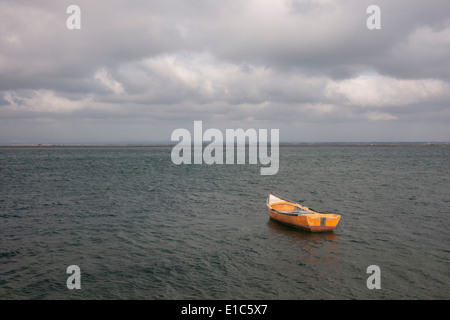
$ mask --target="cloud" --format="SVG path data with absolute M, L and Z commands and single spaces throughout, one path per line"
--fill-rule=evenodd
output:
M 134 1 L 113 0 L 104 3 L 81 0 L 77 2 L 81 9 L 81 30 L 68 30 L 66 26 L 66 8 L 73 3 L 69 1 L 8 1 L 0 2 L 0 121 L 2 127 L 0 143 L 7 143 L 22 128 L 28 132 L 45 118 L 56 122 L 69 121 L 72 125 L 57 125 L 62 140 L 71 138 L 77 124 L 85 126 L 85 132 L 107 138 L 120 133 L 124 140 L 147 135 L 169 139 L 172 128 L 190 125 L 193 120 L 203 120 L 205 124 L 226 127 L 263 127 L 280 128 L 281 138 L 297 139 L 300 128 L 310 128 L 315 134 L 308 139 L 343 140 L 375 137 L 381 134 L 376 124 L 392 124 L 391 135 L 381 138 L 396 140 L 395 125 L 413 130 L 425 121 L 435 129 L 437 139 L 449 139 L 450 34 L 449 3 L 445 0 L 420 1 L 402 0 L 395 1 L 381 0 L 377 2 L 381 9 L 381 30 L 366 29 L 367 8 L 372 2 L 364 0 L 335 1 L 323 0 L 208 1 L 204 0 Z
M 440 28 L 434 28 L 428 25 L 419 27 L 413 30 L 406 38 L 389 48 L 384 59 L 378 62 L 379 70 L 386 74 L 406 78 L 415 78 L 419 77 L 426 78 L 434 78 L 449 81 L 450 77 L 449 59 L 450 53 L 450 19 L 444 22 L 444 25 Z
M 87 97 L 82 100 L 71 100 L 62 96 L 58 96 L 55 92 L 47 90 L 35 90 L 17 93 L 19 92 L 11 91 L 6 91 L 3 95 L 3 99 L 9 102 L 9 106 L 3 108 L 3 113 L 30 114 L 40 114 L 44 113 L 59 114 L 64 114 L 78 110 L 83 108 L 90 103 L 91 98 Z
M 374 112 L 369 112 L 365 114 L 365 115 L 368 120 L 374 121 L 378 121 L 382 120 L 383 121 L 395 120 L 398 118 L 388 113 Z
M 124 90 L 122 84 L 118 82 L 114 79 L 112 77 L 107 71 L 105 68 L 103 68 L 96 72 L 94 78 L 99 81 L 105 87 L 111 91 L 116 94 L 120 94 L 124 93 Z
M 361 76 L 349 79 L 337 81 L 330 80 L 325 89 L 325 95 L 330 98 L 345 98 L 344 103 L 364 107 L 382 107 L 403 106 L 428 101 L 440 96 L 447 96 L 450 89 L 450 85 L 442 81 L 434 79 L 408 80 L 398 79 L 378 75 L 376 76 Z

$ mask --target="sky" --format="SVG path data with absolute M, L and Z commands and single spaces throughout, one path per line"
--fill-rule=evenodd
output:
M 172 132 L 179 127 L 193 131 L 194 120 L 203 121 L 203 129 L 279 129 L 280 142 L 450 141 L 450 2 L 446 0 L 230 0 L 224 1 L 202 0 L 129 1 L 121 0 L 99 1 L 1 0 L 0 5 L 0 144 L 64 144 L 141 143 L 170 142 Z M 74 16 L 66 10 L 72 4 L 80 7 L 80 29 L 69 29 L 66 21 Z M 380 7 L 379 29 L 368 29 L 367 22 L 373 15 L 366 10 L 371 4 Z

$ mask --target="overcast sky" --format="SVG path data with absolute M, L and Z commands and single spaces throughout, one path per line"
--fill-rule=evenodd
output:
M 123 0 L 101 1 L 2 1 L 0 5 L 0 144 L 49 143 L 126 143 L 169 142 L 173 130 L 183 127 L 193 132 L 193 120 L 202 120 L 204 129 L 268 128 L 280 129 L 280 141 L 311 142 L 404 141 L 450 141 L 450 1 L 446 0 L 270 0 L 247 1 L 243 0 L 127 1 Z M 81 30 L 68 30 L 66 22 L 70 15 L 65 12 L 72 3 L 81 8 Z M 381 29 L 369 30 L 365 23 L 370 16 L 365 9 L 373 3 L 381 8 Z

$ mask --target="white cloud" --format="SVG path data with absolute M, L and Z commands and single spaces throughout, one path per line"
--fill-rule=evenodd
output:
M 9 102 L 9 106 L 3 112 L 7 111 L 22 114 L 29 112 L 49 113 L 62 114 L 67 113 L 85 108 L 91 102 L 91 98 L 87 97 L 81 100 L 72 100 L 58 95 L 54 92 L 49 90 L 33 90 L 19 93 L 12 91 L 8 91 L 4 93 L 3 98 Z
M 120 83 L 113 78 L 108 72 L 105 68 L 101 68 L 101 69 L 97 71 L 94 78 L 99 81 L 105 87 L 111 91 L 116 94 L 120 94 L 124 93 L 124 89 L 121 83 Z
M 395 120 L 399 118 L 388 113 L 378 112 L 369 112 L 365 114 L 365 116 L 366 118 L 371 121 L 386 121 Z
M 364 107 L 380 107 L 403 106 L 434 99 L 448 94 L 450 87 L 448 84 L 440 80 L 432 79 L 410 80 L 397 79 L 380 75 L 374 76 L 366 76 L 362 75 L 355 78 L 337 81 L 330 80 L 325 89 L 324 93 L 329 99 L 344 98 L 346 104 Z

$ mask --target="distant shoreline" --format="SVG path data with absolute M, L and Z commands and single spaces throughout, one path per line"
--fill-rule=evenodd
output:
M 400 142 L 394 143 L 291 143 L 280 143 L 279 148 L 292 148 L 315 147 L 389 147 L 408 146 L 415 147 L 446 146 L 450 146 L 450 143 L 439 142 L 435 143 L 405 142 Z M 85 149 L 104 148 L 104 149 L 111 148 L 173 148 L 175 144 L 171 145 L 167 144 L 150 144 L 148 145 L 144 144 L 128 145 L 124 144 L 110 145 L 79 145 L 40 144 L 36 145 L 0 145 L 0 149 L 18 149 L 22 148 L 27 149 L 56 149 L 60 148 L 75 149 L 80 149 L 87 148 Z M 204 144 L 205 147 L 208 144 Z

